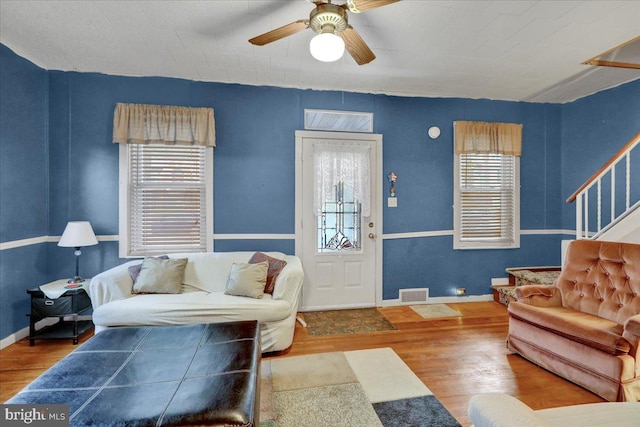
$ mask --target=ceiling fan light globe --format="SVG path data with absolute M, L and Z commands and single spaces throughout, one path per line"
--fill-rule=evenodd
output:
M 332 33 L 322 33 L 313 37 L 309 46 L 311 55 L 316 59 L 323 62 L 333 62 L 339 59 L 343 56 L 345 48 L 345 44 L 342 38 Z

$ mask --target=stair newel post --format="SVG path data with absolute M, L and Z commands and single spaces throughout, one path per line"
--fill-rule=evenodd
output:
M 627 152 L 625 158 L 626 156 L 626 209 L 627 211 L 630 207 L 630 188 L 631 176 L 630 171 L 631 167 L 630 158 L 630 152 L 631 151 Z
M 576 240 L 582 239 L 581 238 L 582 230 L 582 196 L 583 195 L 579 194 L 576 199 Z
M 615 211 L 615 199 L 616 201 L 615 192 L 615 188 L 616 170 L 616 166 L 617 165 L 613 164 L 611 170 L 611 192 L 610 196 L 611 200 L 611 210 L 610 223 L 614 222 L 616 218 Z
M 598 179 L 597 182 L 597 232 L 601 232 L 601 209 L 602 205 L 601 190 L 601 179 Z
M 584 221 L 583 226 L 584 234 L 583 234 L 585 239 L 589 239 L 589 195 L 588 188 L 586 188 L 583 194 L 584 200 L 583 212 L 584 210 Z

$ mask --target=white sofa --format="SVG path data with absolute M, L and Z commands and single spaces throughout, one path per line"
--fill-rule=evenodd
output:
M 474 427 L 607 427 L 611 426 L 622 427 L 636 427 L 640 425 L 640 403 L 632 402 L 607 402 L 577 405 L 538 410 L 535 411 L 522 402 L 509 395 L 501 393 L 487 393 L 473 396 L 469 403 L 468 413 Z
M 181 294 L 132 294 L 133 281 L 129 274 L 128 267 L 142 263 L 142 259 L 128 262 L 96 275 L 90 282 L 89 292 L 93 308 L 93 320 L 97 333 L 108 327 L 208 323 L 248 320 L 259 320 L 261 328 L 261 344 L 263 352 L 279 351 L 289 348 L 293 340 L 297 310 L 304 275 L 300 258 L 277 252 L 266 252 L 268 256 L 287 261 L 286 265 L 277 277 L 273 295 L 266 294 L 260 299 L 227 295 L 224 293 L 232 263 L 247 263 L 255 252 L 224 252 L 218 253 L 199 253 L 169 254 L 169 258 L 188 258 Z

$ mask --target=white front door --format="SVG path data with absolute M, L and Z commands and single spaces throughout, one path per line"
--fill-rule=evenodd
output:
M 378 232 L 381 228 L 381 215 L 379 209 L 381 194 L 381 158 L 382 135 L 296 131 L 296 255 L 301 258 L 305 274 L 305 281 L 302 294 L 302 310 L 315 310 L 341 308 L 368 307 L 381 303 L 381 248 Z M 361 176 L 362 182 L 366 182 L 369 187 L 370 200 L 368 209 L 363 209 L 363 201 L 353 194 L 358 192 L 345 180 L 333 177 L 328 198 L 314 204 L 318 175 L 315 171 L 314 152 L 322 145 L 349 145 L 368 149 L 369 157 L 368 177 Z

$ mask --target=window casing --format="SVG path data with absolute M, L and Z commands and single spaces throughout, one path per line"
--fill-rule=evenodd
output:
M 519 156 L 489 153 L 454 154 L 454 249 L 485 249 L 518 248 L 520 243 L 519 204 L 520 187 L 519 182 Z
M 119 247 L 119 255 L 123 258 L 182 252 L 204 252 L 213 250 L 213 147 L 185 145 L 143 144 L 120 144 Z

